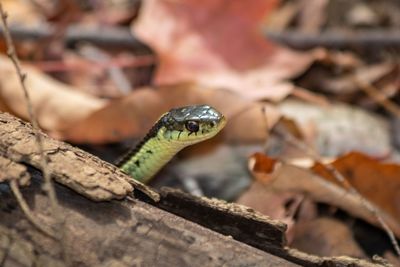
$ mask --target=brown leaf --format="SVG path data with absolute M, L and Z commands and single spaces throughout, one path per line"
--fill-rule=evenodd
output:
M 316 81 L 307 85 L 312 87 L 315 83 L 316 88 L 320 88 L 322 91 L 330 93 L 342 95 L 354 93 L 358 91 L 359 87 L 358 83 L 373 84 L 381 79 L 391 75 L 394 72 L 396 72 L 396 65 L 394 64 L 385 62 L 380 64 L 373 65 L 361 66 L 349 73 L 343 73 L 339 75 L 332 77 L 332 74 L 323 73 L 316 75 L 311 78 Z M 392 84 L 396 79 L 391 79 Z
M 319 218 L 314 220 L 299 222 L 294 225 L 294 239 L 290 246 L 304 252 L 320 256 L 339 256 L 344 255 L 359 258 L 366 258 L 365 254 L 354 239 L 351 231 L 348 226 L 339 221 L 328 218 Z
M 400 208 L 399 204 L 400 200 L 400 166 L 396 164 L 382 163 L 364 154 L 356 152 L 352 152 L 335 160 L 332 164 L 340 173 L 344 175 L 348 182 L 362 194 L 363 196 L 389 214 L 398 221 L 400 221 Z M 326 172 L 325 168 L 321 164 L 316 164 L 312 169 L 316 173 L 332 182 L 338 184 L 332 175 Z
M 299 167 L 272 159 L 258 152 L 249 159 L 249 167 L 254 177 L 259 181 L 263 183 L 270 188 L 282 192 L 293 192 L 305 194 L 317 201 L 329 204 L 340 208 L 357 217 L 361 218 L 374 225 L 380 226 L 376 218 L 365 206 L 363 201 L 376 209 L 380 215 L 399 238 L 400 234 L 400 226 L 399 222 L 393 214 L 388 212 L 384 207 L 380 207 L 378 203 L 369 202 L 367 199 L 361 200 L 358 196 L 351 193 L 339 186 L 323 178 L 315 173 L 311 170 Z M 367 188 L 372 191 L 377 190 L 369 185 Z
M 240 197 L 236 202 L 249 207 L 274 219 L 279 220 L 285 223 L 288 227 L 286 232 L 290 232 L 294 224 L 293 214 L 290 213 L 291 206 L 298 206 L 298 203 L 302 200 L 302 196 L 299 194 L 290 192 L 280 193 L 274 192 L 273 190 L 269 190 L 259 182 L 255 181 Z M 292 238 L 288 238 L 289 240 Z
M 2 0 L 3 9 L 9 14 L 8 19 L 9 24 L 23 24 L 33 26 L 31 25 L 39 24 L 45 20 L 42 14 L 40 14 L 39 10 L 32 2 L 20 0 Z
M 150 88 L 145 88 L 134 91 L 130 95 L 112 102 L 105 107 L 95 112 L 85 119 L 76 123 L 68 129 L 59 133 L 59 137 L 78 143 L 82 142 L 99 143 L 118 141 L 127 138 L 143 136 L 151 127 L 159 117 L 173 107 L 195 104 L 208 104 L 214 107 L 228 118 L 228 124 L 225 129 L 225 137 L 230 141 L 264 141 L 267 136 L 268 128 L 273 126 L 275 122 L 279 119 L 279 115 L 273 107 L 264 104 L 251 102 L 230 91 L 224 90 L 217 90 L 189 84 L 182 84 L 178 86 L 165 86 L 154 89 Z M 266 114 L 263 110 L 267 110 Z
M 105 105 L 106 101 L 83 94 L 72 87 L 59 82 L 42 73 L 31 67 L 23 66 L 23 72 L 27 74 L 26 85 L 29 91 L 31 101 L 38 120 L 40 124 L 44 129 L 53 131 L 57 130 L 61 130 L 68 127 L 77 121 L 89 115 L 89 114 Z M 28 116 L 26 103 L 21 86 L 14 67 L 9 59 L 4 56 L 0 56 L 0 100 L 3 104 L 2 106 L 7 107 L 6 111 L 11 111 L 18 116 L 27 120 Z
M 267 40 L 260 29 L 261 22 L 264 18 L 277 4 L 278 0 L 262 1 L 264 0 L 246 1 L 211 0 L 201 1 L 192 0 L 186 1 L 150 0 L 145 2 L 139 18 L 133 27 L 135 34 L 150 45 L 158 54 L 160 61 L 155 80 L 157 84 L 168 84 L 185 81 L 195 81 L 207 86 L 226 88 L 240 93 L 245 97 L 251 99 L 270 99 L 278 102 L 292 91 L 293 85 L 285 80 L 299 74 L 305 70 L 314 59 L 313 53 L 300 53 L 279 46 Z
M 353 106 L 336 103 L 327 107 L 314 105 L 298 101 L 286 100 L 279 104 L 279 109 L 285 117 L 293 119 L 300 128 L 306 141 L 314 147 L 321 155 L 335 157 L 354 150 L 378 156 L 388 155 L 392 149 L 389 130 L 389 126 L 387 120 L 383 117 Z

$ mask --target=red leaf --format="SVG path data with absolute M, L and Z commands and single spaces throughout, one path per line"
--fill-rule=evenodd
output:
M 147 0 L 144 4 L 140 17 L 134 26 L 135 34 L 150 45 L 158 54 L 160 61 L 155 80 L 157 84 L 167 84 L 185 81 L 195 81 L 209 86 L 225 88 L 238 91 L 248 98 L 280 100 L 292 91 L 293 85 L 285 80 L 302 72 L 313 61 L 312 53 L 299 53 L 279 46 L 265 39 L 260 27 L 262 20 L 276 5 L 278 1 L 274 0 L 254 0 L 250 1 L 212 0 L 201 1 L 193 0 L 178 1 L 160 0 Z

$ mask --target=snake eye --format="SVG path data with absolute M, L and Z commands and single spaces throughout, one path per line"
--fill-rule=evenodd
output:
M 198 122 L 194 121 L 187 121 L 185 124 L 186 129 L 191 132 L 197 132 L 199 130 L 199 126 Z

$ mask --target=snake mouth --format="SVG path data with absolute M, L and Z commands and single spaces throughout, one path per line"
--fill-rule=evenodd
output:
M 227 122 L 227 118 L 226 120 L 225 116 L 221 115 L 221 118 L 217 126 L 216 133 L 220 132 L 225 126 Z
M 219 133 L 225 126 L 227 122 L 226 118 L 225 117 L 221 115 L 220 119 L 218 120 L 210 123 L 208 124 L 212 126 L 210 127 L 204 127 L 201 130 L 200 141 L 205 140 L 211 138 Z M 203 135 L 203 139 L 201 136 L 201 135 Z

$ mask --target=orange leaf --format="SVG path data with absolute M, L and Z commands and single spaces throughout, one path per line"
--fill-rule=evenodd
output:
M 347 180 L 351 185 L 355 188 L 366 198 L 377 205 L 391 215 L 398 221 L 400 221 L 400 208 L 399 204 L 400 198 L 400 165 L 386 163 L 382 163 L 364 154 L 356 152 L 352 152 L 336 160 L 332 164 Z M 335 179 L 328 173 L 324 169 L 322 165 L 314 165 L 313 171 L 331 181 L 337 183 Z
M 306 195 L 319 202 L 327 203 L 340 208 L 355 216 L 363 219 L 379 227 L 381 226 L 374 215 L 365 206 L 362 200 L 358 196 L 327 180 L 316 174 L 312 170 L 281 162 L 275 162 L 272 173 L 269 166 L 271 158 L 258 154 L 250 158 L 249 165 L 250 169 L 254 176 L 269 189 L 284 192 L 301 193 Z M 352 179 L 349 180 L 366 198 L 364 202 L 369 202 L 368 204 L 376 209 L 381 217 L 384 219 L 398 238 L 400 235 L 400 226 L 398 218 L 399 214 L 395 204 L 398 194 L 398 183 L 399 179 L 396 175 L 400 167 L 396 165 L 385 165 L 375 162 L 371 159 L 367 160 L 365 156 L 353 155 L 340 164 L 336 163 L 338 169 L 348 176 L 357 177 L 357 183 Z M 265 163 L 268 163 L 266 167 L 259 166 Z M 365 172 L 360 169 L 365 167 Z M 258 166 L 255 171 L 254 166 Z M 369 181 L 374 179 L 374 183 Z M 267 170 L 267 172 L 260 171 Z

